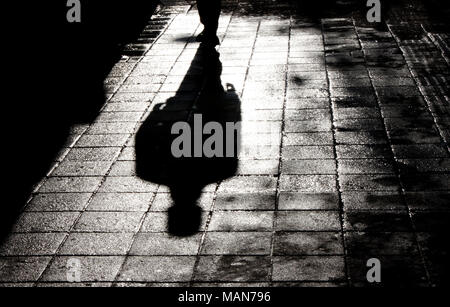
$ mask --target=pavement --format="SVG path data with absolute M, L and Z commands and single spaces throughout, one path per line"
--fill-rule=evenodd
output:
M 197 10 L 184 1 L 166 1 L 135 43 L 124 46 L 122 59 L 115 65 L 105 80 L 107 100 L 95 122 L 73 126 L 69 139 L 46 176 L 35 188 L 7 239 L 0 246 L 0 286 L 353 286 L 440 286 L 448 284 L 448 247 L 444 234 L 450 220 L 449 174 L 450 170 L 449 39 L 444 25 L 418 1 L 400 1 L 385 12 L 381 24 L 370 24 L 365 19 L 364 10 L 355 10 L 350 1 L 341 1 L 329 10 L 339 9 L 334 16 L 307 10 L 292 1 L 234 1 L 225 1 L 219 27 L 221 72 L 220 80 L 238 100 L 242 123 L 241 149 L 235 174 L 204 185 L 198 202 L 203 211 L 201 228 L 194 235 L 181 237 L 168 233 L 167 212 L 172 203 L 171 194 L 165 183 L 146 181 L 136 174 L 135 136 L 147 118 L 163 108 L 171 119 L 196 111 L 197 82 L 204 69 L 196 60 L 199 55 L 195 35 L 201 31 Z M 366 276 L 370 258 L 380 259 L 382 283 L 368 283 Z

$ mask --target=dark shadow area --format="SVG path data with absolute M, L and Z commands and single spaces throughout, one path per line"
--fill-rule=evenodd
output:
M 4 44 L 7 50 L 7 59 L 3 71 L 7 78 L 3 102 L 3 122 L 6 138 L 2 141 L 8 146 L 6 172 L 7 184 L 3 186 L 4 190 L 1 217 L 1 233 L 6 233 L 18 212 L 23 206 L 33 187 L 47 172 L 56 154 L 64 146 L 70 134 L 70 128 L 75 124 L 87 124 L 94 120 L 105 101 L 103 81 L 115 63 L 120 60 L 122 47 L 126 44 L 135 41 L 149 20 L 157 5 L 157 1 L 150 0 L 146 1 L 137 0 L 125 1 L 97 0 L 93 1 L 81 0 L 81 23 L 68 23 L 66 16 L 69 9 L 65 0 L 57 1 L 30 1 L 5 4 L 5 12 L 11 16 L 5 29 Z
M 224 1 L 222 11 L 226 13 L 233 12 L 235 16 L 246 16 L 250 17 L 271 16 L 278 16 L 281 18 L 288 18 L 294 15 L 294 21 L 301 25 L 307 22 L 316 23 L 320 28 L 320 19 L 325 18 L 345 18 L 354 17 L 359 21 L 375 27 L 384 27 L 383 23 L 370 23 L 366 22 L 365 17 L 370 7 L 367 6 L 367 0 L 320 0 L 316 1 L 300 0 L 279 0 L 275 1 L 271 0 L 236 0 L 232 1 Z M 381 15 L 382 21 L 388 20 L 394 23 L 409 20 L 418 16 L 429 16 L 422 21 L 431 20 L 435 23 L 440 23 L 441 29 L 448 29 L 448 17 L 450 10 L 450 4 L 448 1 L 438 0 L 427 1 L 423 0 L 393 0 L 389 1 L 381 1 Z
M 321 18 L 342 17 L 348 17 L 352 12 L 365 7 L 365 1 L 351 0 L 344 0 L 340 1 L 332 0 L 310 1 L 304 0 L 277 0 L 279 1 L 265 0 L 256 1 L 248 0 L 234 1 L 224 2 L 222 12 L 229 12 L 233 11 L 235 15 L 242 16 L 262 16 L 266 15 L 277 16 L 287 18 L 294 16 L 305 18 L 310 21 L 317 21 Z
M 193 61 L 176 94 L 165 102 L 155 106 L 139 130 L 136 137 L 136 170 L 139 177 L 145 180 L 168 186 L 174 203 L 173 207 L 169 211 L 169 231 L 176 235 L 189 235 L 198 231 L 201 221 L 201 210 L 195 203 L 200 196 L 203 188 L 207 185 L 233 176 L 237 170 L 238 161 L 237 157 L 240 138 L 239 129 L 228 131 L 225 123 L 237 124 L 240 120 L 240 101 L 232 85 L 228 84 L 225 90 L 222 85 L 220 77 L 222 68 L 217 51 L 213 48 L 206 48 L 200 47 L 197 52 Z M 175 157 L 172 146 L 176 140 L 180 140 L 181 130 L 172 131 L 174 124 L 182 121 L 190 134 L 184 143 L 174 148 L 185 150 L 188 154 L 179 157 Z M 222 158 L 219 154 L 208 157 L 204 149 L 200 157 L 195 157 L 194 149 L 199 142 L 205 146 L 212 136 L 217 137 L 211 146 L 218 153 L 224 153 Z M 202 131 L 211 122 L 216 123 L 216 129 L 206 132 L 202 137 Z M 233 155 L 226 155 L 226 150 L 232 150 Z M 199 120 L 201 115 L 201 126 Z

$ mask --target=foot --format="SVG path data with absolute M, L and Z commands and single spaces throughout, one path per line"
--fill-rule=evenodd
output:
M 220 44 L 220 41 L 217 35 L 215 34 L 208 34 L 204 31 L 197 36 L 196 41 L 201 43 L 203 45 L 213 46 L 214 47 Z

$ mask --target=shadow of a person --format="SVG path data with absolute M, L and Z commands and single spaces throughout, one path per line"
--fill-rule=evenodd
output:
M 225 90 L 220 79 L 222 67 L 219 57 L 219 53 L 213 48 L 200 46 L 191 65 L 176 94 L 165 102 L 154 107 L 136 135 L 136 174 L 144 180 L 168 186 L 173 200 L 173 205 L 169 210 L 168 231 L 174 235 L 183 236 L 191 235 L 198 231 L 201 223 L 201 209 L 196 203 L 206 185 L 231 177 L 237 172 L 238 154 L 240 143 L 240 100 L 232 85 L 228 84 Z M 177 126 L 185 129 L 178 129 Z

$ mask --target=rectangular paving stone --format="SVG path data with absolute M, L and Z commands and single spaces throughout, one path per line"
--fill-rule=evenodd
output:
M 141 220 L 145 212 L 84 212 L 81 216 L 74 228 L 75 231 L 80 232 L 137 232 Z
M 413 144 L 409 145 L 393 145 L 392 147 L 395 157 L 400 159 L 415 158 L 445 158 L 449 157 L 448 151 L 440 144 Z
M 420 96 L 420 92 L 418 90 L 416 86 L 389 86 L 385 87 L 376 87 L 376 89 L 378 96 L 383 97 L 387 97 L 392 98 L 390 97 L 400 98 L 416 96 Z
M 218 192 L 255 192 L 268 191 L 275 190 L 276 184 L 276 178 L 267 176 L 239 176 L 226 180 L 220 184 Z
M 334 159 L 333 146 L 284 146 L 282 152 L 282 158 L 285 160 L 308 159 Z
M 215 211 L 212 216 L 208 229 L 210 231 L 271 231 L 273 227 L 273 212 L 266 211 L 268 212 L 255 211 L 251 212 L 245 211 Z
M 284 257 L 276 256 L 273 260 L 273 274 L 272 279 L 275 281 L 328 281 L 345 280 L 345 271 L 344 256 L 292 256 Z
M 404 187 L 405 191 L 441 191 L 439 190 L 448 191 L 450 188 L 450 173 L 436 173 L 438 174 L 429 173 L 402 172 L 400 177 Z
M 90 211 L 147 211 L 155 195 L 154 193 L 96 193 L 85 210 Z
M 373 67 L 369 68 L 369 72 L 372 78 L 381 78 L 392 77 L 396 78 L 407 77 L 411 77 L 411 74 L 407 67 L 400 68 L 386 67 Z
M 101 182 L 102 177 L 51 177 L 46 180 L 39 190 L 40 193 L 64 193 L 62 192 L 75 193 L 77 192 L 82 193 L 88 193 L 93 192 L 97 189 Z
M 401 194 L 398 192 L 379 192 L 375 191 L 367 192 L 350 191 L 348 192 L 343 192 L 341 196 L 344 207 L 344 210 L 406 210 L 406 205 Z
M 303 109 L 325 109 L 329 108 L 329 99 L 327 98 L 317 98 L 309 97 L 307 98 L 298 99 L 290 98 L 286 99 L 286 109 L 296 109 L 294 110 Z M 304 82 L 308 82 L 306 81 L 301 81 Z M 311 79 L 306 79 L 309 80 Z
M 289 191 L 314 192 L 332 192 L 336 191 L 336 176 L 332 175 L 281 175 L 280 184 L 280 191 Z
M 278 209 L 281 210 L 338 210 L 339 206 L 339 198 L 337 193 L 315 193 L 293 192 L 281 192 L 279 197 L 278 204 Z
M 14 234 L 10 234 L 5 240 L 0 247 L 0 256 L 40 256 L 53 255 L 66 236 L 66 233 L 18 233 Z
M 133 176 L 137 176 L 136 173 L 136 165 L 135 161 L 116 161 L 112 166 L 110 172 L 109 171 L 109 176 L 129 176 L 127 177 Z
M 14 232 L 60 232 L 69 231 L 73 224 L 80 214 L 79 212 L 24 212 L 18 219 L 14 225 L 11 231 Z
M 440 172 L 444 173 L 450 171 L 450 159 L 446 158 L 432 159 L 423 158 L 421 159 L 399 159 L 397 162 L 399 168 L 404 169 L 412 170 L 415 172 Z
M 375 98 L 371 96 L 341 96 L 339 97 L 331 97 L 331 102 L 332 102 L 334 118 L 337 120 L 354 119 L 376 119 L 381 117 L 381 114 L 376 107 L 377 107 L 377 102 Z
M 288 81 L 287 85 L 288 90 L 292 90 L 296 89 L 305 88 L 328 89 L 328 85 L 326 81 L 327 80 L 307 79 L 302 79 L 298 77 L 294 77 L 287 80 Z M 323 59 L 317 58 L 290 58 L 289 61 L 291 62 L 295 61 L 296 62 L 317 62 L 323 61 Z
M 294 121 L 288 120 L 286 121 L 285 122 L 285 132 L 291 133 L 292 132 L 296 133 L 307 132 L 324 132 L 331 131 L 332 129 L 332 124 L 330 120 L 318 120 L 298 121 Z
M 409 130 L 407 129 L 413 130 L 428 129 L 432 131 L 435 127 L 433 119 L 429 118 L 386 118 L 385 121 L 386 126 L 387 130 Z
M 274 211 L 276 200 L 276 192 L 270 193 L 218 193 L 215 200 L 214 209 L 215 211 L 226 210 L 270 210 Z
M 329 109 L 302 109 L 298 110 L 294 109 L 287 109 L 285 113 L 285 120 L 296 121 L 304 121 L 319 120 L 321 121 L 326 120 L 331 118 L 331 113 Z
M 331 132 L 315 132 L 313 133 L 287 133 L 283 138 L 283 144 L 287 146 L 300 145 L 333 145 L 333 136 Z
M 391 148 L 387 145 L 336 145 L 336 151 L 338 159 L 350 159 L 355 158 L 353 159 L 366 158 L 388 158 L 392 157 Z
M 132 93 L 122 92 L 118 92 L 111 98 L 111 102 L 118 103 L 124 103 L 140 101 L 145 102 L 150 102 L 154 98 L 155 94 L 150 92 L 146 93 Z
M 112 162 L 108 162 L 98 161 L 94 162 L 92 161 L 76 162 L 65 161 L 61 162 L 53 172 L 52 170 L 51 176 L 60 176 L 64 177 L 73 176 L 105 176 L 111 166 Z
M 367 76 L 366 77 L 358 78 L 341 78 L 335 79 L 337 78 L 332 78 L 329 80 L 330 84 L 330 88 L 345 88 L 359 86 L 363 86 L 367 87 L 371 85 L 370 80 Z
M 408 206 L 411 210 L 436 211 L 448 211 L 450 208 L 450 192 L 405 192 L 405 199 Z
M 418 246 L 413 233 L 391 233 L 389 232 L 377 233 L 353 232 L 345 233 L 345 238 L 347 253 L 351 255 L 372 255 L 372 257 L 380 255 L 416 255 L 419 259 L 419 253 Z
M 423 97 L 417 96 L 398 98 L 396 99 L 391 97 L 385 96 L 380 96 L 379 101 L 382 111 L 386 118 L 399 118 L 403 117 L 398 115 L 403 112 L 407 114 L 418 114 L 421 119 L 429 117 L 425 109 L 426 103 Z M 391 106 L 393 108 L 388 108 Z M 409 116 L 405 116 L 406 118 Z
M 425 119 L 430 117 L 429 111 L 425 107 L 421 107 L 405 105 L 400 105 L 400 103 L 404 103 L 405 99 L 401 99 L 395 100 L 389 99 L 389 101 L 393 104 L 389 105 L 386 104 L 381 106 L 381 113 L 384 118 L 416 118 Z M 394 102 L 397 104 L 392 103 Z M 381 97 L 380 102 L 382 98 Z
M 318 160 L 293 160 L 283 161 L 281 171 L 284 174 L 307 175 L 315 175 L 336 174 L 336 164 L 335 160 L 322 160 L 316 159 Z
M 368 75 L 367 71 L 361 70 L 348 71 L 342 70 L 329 70 L 328 73 L 328 77 L 331 79 L 345 79 L 350 78 L 350 77 L 359 79 L 360 78 L 366 78 L 369 76 Z
M 338 162 L 338 170 L 339 174 L 393 174 L 395 170 L 394 169 L 394 165 L 392 160 L 384 159 L 340 159 Z
M 299 255 L 336 255 L 344 253 L 344 249 L 341 236 L 338 232 L 290 232 L 286 233 L 280 232 L 276 232 L 274 240 L 274 255 L 278 256 Z
M 26 211 L 48 212 L 55 211 L 82 211 L 85 206 L 89 200 L 92 194 L 90 193 L 40 193 L 35 195 L 26 208 Z
M 133 238 L 133 233 L 70 233 L 67 239 L 64 243 L 59 251 L 59 255 L 101 255 L 105 256 L 126 255 L 131 245 Z
M 147 182 L 139 178 L 129 176 L 131 177 L 107 177 L 99 189 L 99 192 L 126 192 L 143 193 L 147 193 L 156 192 L 158 188 L 158 185 L 153 183 Z
M 330 95 L 333 97 L 372 97 L 374 94 L 373 90 L 371 86 L 358 87 L 355 85 L 351 87 L 348 87 L 330 88 Z
M 148 83 L 146 84 L 125 84 L 120 87 L 120 91 L 123 92 L 137 93 L 154 92 L 158 92 L 161 86 L 161 84 L 155 83 L 156 84 Z
M 338 231 L 341 227 L 338 213 L 330 211 L 281 211 L 277 213 L 276 222 L 276 229 L 280 231 Z
M 263 282 L 268 280 L 270 265 L 270 257 L 264 256 L 230 256 L 224 255 L 222 256 L 200 256 L 199 261 L 194 274 L 194 281 L 213 281 L 236 282 Z
M 173 236 L 167 233 L 139 233 L 134 241 L 129 254 L 131 255 L 146 256 L 156 256 L 163 255 L 167 256 L 172 255 L 197 255 L 200 247 L 201 237 L 201 233 L 186 237 L 179 237 Z
M 274 175 L 278 174 L 279 160 L 240 160 L 238 166 L 237 175 Z
M 338 131 L 379 131 L 384 130 L 383 123 L 382 119 L 374 118 L 368 119 L 340 119 L 335 121 L 335 126 Z
M 354 231 L 377 232 L 412 232 L 412 224 L 406 211 L 347 211 L 344 215 L 344 227 L 346 231 Z
M 191 256 L 128 256 L 118 277 L 118 280 L 124 282 L 130 281 L 137 282 L 189 282 L 193 273 L 195 261 L 195 257 Z
M 366 107 L 367 101 L 353 97 L 349 98 L 337 98 L 333 99 L 333 116 L 336 121 L 340 121 L 354 119 L 381 119 L 381 115 L 377 108 L 372 106 L 372 104 Z
M 102 135 L 107 134 L 129 134 L 133 132 L 135 128 L 136 124 L 136 122 L 121 122 L 111 123 L 107 122 L 105 123 L 100 122 L 92 124 L 86 132 L 86 134 L 90 134 L 94 135 L 98 134 Z
M 116 103 L 112 101 L 110 103 L 106 104 L 105 109 L 104 107 L 103 112 L 128 112 L 126 111 L 135 112 L 142 112 L 146 110 L 149 106 L 149 103 L 145 101 L 139 101 L 123 103 Z
M 336 142 L 340 145 L 372 145 L 387 144 L 387 139 L 386 135 L 384 131 L 367 131 L 363 132 L 337 131 L 336 134 Z
M 81 268 L 80 278 L 82 282 L 101 282 L 114 281 L 115 278 L 124 260 L 124 257 L 114 256 L 79 256 L 75 257 L 71 256 L 57 256 L 43 274 L 42 281 L 47 282 L 67 282 L 68 269 L 67 267 L 71 260 L 77 259 L 80 263 L 80 270 Z
M 117 147 L 95 147 L 91 148 L 74 148 L 70 150 L 65 159 L 65 160 L 73 162 L 78 161 L 76 162 L 91 161 L 111 161 L 115 159 L 120 152 L 121 148 Z
M 340 182 L 342 192 L 351 191 L 398 191 L 400 188 L 399 181 L 397 177 L 389 174 L 383 175 L 340 175 Z
M 389 138 L 393 144 L 437 144 L 441 142 L 439 135 L 436 129 L 409 130 L 403 129 L 397 129 L 395 130 L 388 130 L 387 133 Z
M 10 283 L 14 283 L 33 282 L 37 280 L 46 267 L 50 261 L 52 257 L 2 257 L 0 260 L 0 282 L 4 283 L 6 282 Z M 22 284 L 17 284 L 18 287 L 22 286 Z M 13 284 L 6 287 L 13 286 Z
M 96 122 L 137 122 L 141 118 L 143 114 L 140 112 L 103 112 L 96 118 Z M 131 80 L 133 79 L 129 79 L 127 80 Z
M 129 134 L 101 134 L 93 135 L 83 134 L 77 141 L 74 145 L 74 147 L 87 148 L 92 148 L 97 147 L 101 148 L 110 147 L 120 147 L 124 145 L 129 137 Z M 123 113 L 125 112 L 120 112 Z
M 206 234 L 205 241 L 202 247 L 201 254 L 204 255 L 269 255 L 271 246 L 272 234 L 271 232 L 207 232 Z

